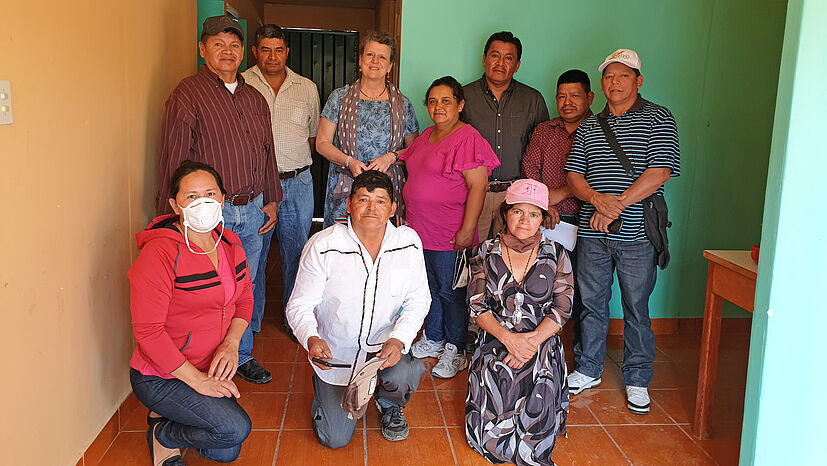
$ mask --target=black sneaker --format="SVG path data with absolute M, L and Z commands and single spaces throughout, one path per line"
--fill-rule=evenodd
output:
M 265 368 L 258 364 L 256 360 L 252 359 L 251 360 L 241 365 L 237 369 L 237 374 L 244 380 L 251 383 L 262 384 L 270 382 L 272 378 L 271 373 Z
M 397 406 L 393 406 L 383 409 L 377 402 L 377 407 L 381 414 L 380 425 L 382 436 L 389 441 L 398 441 L 406 439 L 409 433 L 409 428 L 401 407 Z

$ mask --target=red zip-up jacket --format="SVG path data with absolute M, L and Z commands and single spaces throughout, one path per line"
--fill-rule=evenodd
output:
M 132 323 L 137 344 L 129 365 L 143 374 L 172 378 L 169 374 L 188 360 L 201 371 L 207 372 L 216 348 L 222 343 L 234 316 L 250 322 L 253 306 L 252 287 L 245 254 L 239 237 L 230 230 L 224 230 L 218 247 L 224 247 L 236 280 L 236 290 L 229 304 L 225 306 L 225 292 L 216 270 L 207 255 L 194 254 L 188 248 L 183 235 L 175 226 L 178 216 L 164 215 L 154 219 L 145 230 L 136 235 L 137 245 L 141 252 L 127 273 L 130 281 Z M 193 250 L 202 252 L 196 245 L 190 244 Z M 215 230 L 221 234 L 221 225 Z

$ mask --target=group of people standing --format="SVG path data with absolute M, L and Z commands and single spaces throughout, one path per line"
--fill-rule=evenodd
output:
M 436 357 L 432 375 L 449 379 L 470 365 L 465 425 L 469 445 L 493 463 L 550 464 L 557 433 L 564 433 L 569 395 L 599 385 L 609 319 L 608 305 L 614 272 L 618 273 L 625 321 L 624 379 L 631 412 L 649 413 L 648 387 L 655 350 L 647 303 L 655 283 L 655 253 L 643 230 L 641 199 L 661 190 L 664 182 L 679 172 L 677 129 L 670 111 L 639 97 L 641 63 L 635 52 L 620 48 L 598 67 L 608 106 L 596 117 L 589 108 L 594 98 L 587 73 L 571 69 L 558 78 L 556 100 L 559 117 L 550 120 L 546 102 L 538 91 L 515 80 L 522 53 L 521 41 L 508 31 L 491 35 L 482 51 L 483 77 L 464 86 L 448 75 L 435 80 L 425 93 L 425 104 L 433 124 L 420 134 L 412 103 L 387 78 L 395 61 L 395 42 L 385 33 L 364 36 L 359 49 L 359 80 L 332 92 L 321 111 L 317 86 L 285 66 L 289 50 L 283 31 L 273 24 L 260 27 L 250 48 L 258 64 L 239 74 L 244 34 L 236 21 L 220 15 L 205 19 L 199 50 L 206 63 L 196 75 L 183 79 L 166 102 L 159 161 L 158 215 L 137 238 L 141 252 L 130 270 L 132 319 L 137 344 L 130 366 L 131 383 L 138 399 L 149 408 L 147 439 L 154 465 L 183 465 L 180 448 L 192 448 L 211 460 L 234 461 L 252 426 L 232 377 L 267 384 L 274 376 L 251 356 L 264 311 L 264 274 L 272 233 L 278 237 L 284 282 L 285 331 L 305 348 L 315 372 L 312 423 L 319 442 L 334 449 L 348 444 L 372 394 L 379 411 L 381 433 L 389 441 L 403 440 L 410 434 L 403 410 L 426 370 L 422 358 Z M 330 161 L 324 205 L 324 229 L 308 240 L 313 210 L 311 155 L 315 151 Z M 580 226 L 573 252 L 541 233 L 563 221 Z M 575 371 L 567 371 L 559 333 L 571 317 L 576 322 Z M 605 126 L 613 132 L 639 175 L 628 174 L 614 155 Z

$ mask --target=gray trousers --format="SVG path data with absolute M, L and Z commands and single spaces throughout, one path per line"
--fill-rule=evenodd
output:
M 346 387 L 326 383 L 313 374 L 314 396 L 311 410 L 313 429 L 321 444 L 330 448 L 340 448 L 346 446 L 354 435 L 357 420 L 349 418 L 347 413 L 341 406 Z M 422 361 L 407 354 L 403 354 L 399 362 L 395 366 L 378 371 L 378 382 L 374 396 L 378 404 L 384 408 L 392 406 L 405 406 L 410 398 L 410 394 L 416 391 L 421 378 L 425 371 Z

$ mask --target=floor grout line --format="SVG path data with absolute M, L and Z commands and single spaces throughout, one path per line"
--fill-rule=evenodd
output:
M 615 446 L 620 452 L 630 465 L 634 465 L 633 464 L 630 459 L 617 442 L 609 432 L 596 415 L 591 409 L 589 405 L 584 405 L 592 415 L 600 424 L 600 426 L 603 431 L 609 438 Z
M 458 462 L 454 446 L 448 429 L 447 422 L 441 402 L 434 378 L 433 373 L 426 366 L 426 370 L 431 380 L 432 385 L 434 386 L 435 396 L 440 412 L 443 422 L 444 431 L 448 439 L 449 445 L 455 465 L 458 466 Z M 423 363 L 424 366 L 424 360 Z
M 676 425 L 690 440 L 698 448 L 708 457 L 716 464 L 719 464 L 718 461 L 709 454 L 694 438 L 693 436 L 682 427 L 682 425 L 676 424 Z
M 274 453 L 274 457 L 272 461 L 272 466 L 275 466 L 277 461 L 280 444 L 281 437 L 284 430 L 284 425 L 286 418 L 288 410 L 288 406 L 297 368 L 297 364 L 294 357 L 294 360 L 289 387 L 285 401 L 283 413 L 279 431 L 277 438 L 276 448 Z

